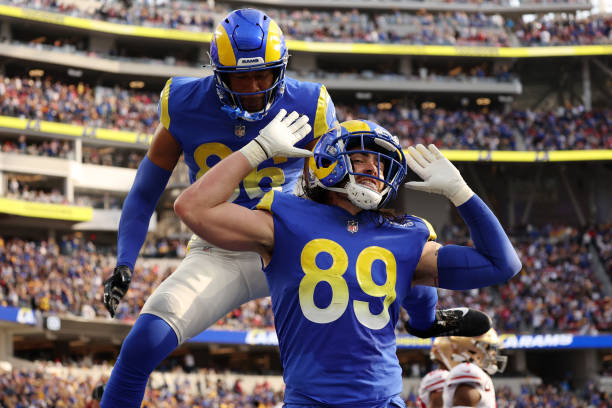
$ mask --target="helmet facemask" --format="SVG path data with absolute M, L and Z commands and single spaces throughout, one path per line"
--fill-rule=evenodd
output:
M 391 135 L 384 129 L 372 123 L 373 130 L 368 130 L 349 132 L 345 128 L 335 129 L 323 136 L 315 148 L 314 157 L 311 161 L 309 181 L 311 185 L 322 187 L 328 190 L 346 194 L 350 202 L 361 209 L 370 210 L 384 207 L 397 193 L 398 186 L 402 183 L 406 173 L 406 161 L 397 138 Z M 376 175 L 364 173 L 357 173 L 354 168 L 351 156 L 358 153 L 375 156 L 378 170 Z M 385 186 L 380 191 L 376 191 L 364 184 L 357 182 L 358 178 L 367 177 L 373 179 L 376 184 L 381 183 Z M 315 169 L 332 168 L 332 172 L 321 179 L 320 175 L 327 172 Z
M 217 68 L 213 65 L 214 74 L 217 93 L 223 105 L 221 109 L 225 112 L 229 114 L 232 119 L 241 119 L 249 121 L 254 121 L 261 120 L 267 113 L 284 92 L 285 85 L 284 80 L 287 61 L 287 56 L 282 63 L 262 64 L 259 66 L 239 67 L 241 66 Z M 271 86 L 264 90 L 253 92 L 240 92 L 234 91 L 230 88 L 228 75 L 236 73 L 260 71 L 269 69 L 273 71 L 274 80 Z M 261 110 L 252 112 L 247 110 L 242 103 L 241 96 L 264 95 L 264 102 Z

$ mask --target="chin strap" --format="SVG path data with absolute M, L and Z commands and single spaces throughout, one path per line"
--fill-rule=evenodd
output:
M 231 107 L 224 104 L 220 109 L 229 115 L 231 119 L 236 120 L 241 119 L 249 122 L 253 122 L 261 120 L 267 113 L 263 113 L 263 110 L 258 112 L 252 113 L 242 110 L 237 107 Z

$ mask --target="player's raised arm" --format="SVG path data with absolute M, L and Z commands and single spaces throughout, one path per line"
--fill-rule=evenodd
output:
M 160 124 L 156 130 L 151 146 L 139 166 L 132 186 L 123 204 L 118 230 L 117 251 L 117 262 L 113 275 L 104 282 L 104 304 L 113 318 L 118 305 L 122 297 L 127 293 L 137 257 L 146 237 L 150 219 L 181 154 L 181 149 L 179 144 L 165 127 Z
M 270 214 L 262 211 L 254 211 L 227 201 L 239 184 L 258 164 L 272 157 L 279 155 L 286 157 L 306 157 L 312 155 L 310 151 L 293 147 L 293 145 L 311 131 L 307 116 L 300 116 L 296 111 L 285 117 L 287 111 L 281 110 L 278 114 L 260 133 L 255 139 L 217 164 L 181 194 L 175 202 L 174 207 L 176 213 L 194 233 L 211 243 L 224 249 L 257 252 L 267 261 L 274 243 L 273 221 Z
M 455 166 L 433 145 L 426 147 L 420 144 L 415 147 L 410 146 L 406 157 L 409 167 L 424 180 L 420 182 L 414 181 L 404 185 L 408 188 L 446 196 L 456 207 L 469 228 L 474 247 L 451 245 L 444 246 L 430 241 L 426 244 L 412 284 L 432 285 L 447 289 L 460 290 L 479 288 L 496 284 L 506 281 L 518 273 L 522 266 L 519 258 L 503 228 L 493 213 L 486 205 L 468 186 Z

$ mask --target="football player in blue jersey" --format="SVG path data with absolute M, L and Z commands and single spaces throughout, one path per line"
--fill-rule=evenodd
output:
M 292 146 L 308 131 L 302 126 L 306 121 L 296 113 L 280 112 L 268 128 L 246 146 L 225 159 L 181 194 L 175 202 L 175 212 L 194 232 L 221 248 L 256 252 L 261 256 L 270 291 L 284 374 L 286 407 L 403 407 L 401 369 L 397 359 L 395 330 L 401 304 L 410 314 L 409 332 L 423 337 L 452 332 L 466 336 L 485 333 L 491 327 L 487 314 L 465 308 L 453 309 L 434 314 L 435 304 L 418 305 L 422 285 L 452 289 L 477 288 L 506 281 L 521 269 L 521 263 L 505 232 L 492 212 L 469 188 L 458 171 L 434 146 L 410 148 L 406 157 L 396 137 L 372 122 L 360 120 L 346 121 L 320 138 L 309 161 L 310 173 L 305 198 L 273 191 L 267 193 L 252 211 L 227 201 L 234 189 L 251 170 L 272 157 L 304 156 L 310 152 Z M 424 181 L 407 183 L 409 187 L 445 195 L 455 204 L 470 230 L 475 247 L 443 246 L 433 241 L 435 234 L 428 222 L 411 215 L 391 215 L 381 210 L 397 192 L 406 175 L 408 164 Z M 414 319 L 421 320 L 421 329 L 414 329 Z
M 112 276 L 104 283 L 104 303 L 111 316 L 121 313 L 120 301 L 128 290 L 137 256 L 145 238 L 150 218 L 177 162 L 182 154 L 189 169 L 190 182 L 194 182 L 218 162 L 252 141 L 271 121 L 281 109 L 296 111 L 311 118 L 309 125 L 312 129 L 300 142 L 300 147 L 305 147 L 336 125 L 335 108 L 323 84 L 301 82 L 285 76 L 289 52 L 279 25 L 263 13 L 253 9 L 241 9 L 233 12 L 223 19 L 214 32 L 210 49 L 210 55 L 214 75 L 202 78 L 174 77 L 168 80 L 161 94 L 159 109 L 160 123 L 147 154 L 140 165 L 132 187 L 124 203 L 119 227 L 117 265 Z M 266 296 L 269 292 L 258 253 L 226 251 L 195 236 L 190 241 L 188 253 L 175 272 L 164 281 L 147 300 L 134 326 L 124 342 L 118 359 L 102 397 L 101 407 L 140 407 L 148 377 L 154 368 L 180 344 L 203 331 L 231 311 L 249 300 Z M 304 159 L 293 157 L 275 157 L 260 163 L 236 186 L 229 200 L 246 208 L 254 205 L 270 189 L 291 193 L 304 168 Z

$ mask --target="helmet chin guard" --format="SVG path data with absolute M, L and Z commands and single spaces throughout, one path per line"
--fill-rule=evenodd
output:
M 348 197 L 349 201 L 359 208 L 366 210 L 373 210 L 379 208 L 379 205 L 384 195 L 354 181 L 352 182 L 348 182 L 344 189 Z M 353 174 L 348 177 L 354 179 Z

